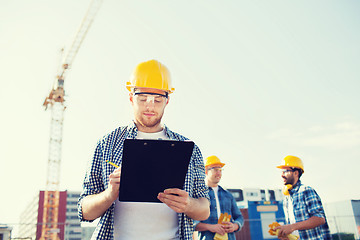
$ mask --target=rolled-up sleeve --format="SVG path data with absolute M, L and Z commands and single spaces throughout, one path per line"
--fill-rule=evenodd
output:
M 193 194 L 193 198 L 205 198 L 209 200 L 210 202 L 210 198 L 208 192 L 208 188 L 205 183 L 205 169 L 203 160 L 201 152 L 199 148 L 195 145 L 193 154 L 194 158 L 194 169 L 195 167 L 194 176 L 194 180 L 193 185 L 194 183 Z
M 244 224 L 244 219 L 239 208 L 238 207 L 234 198 L 232 198 L 231 207 L 232 208 L 231 210 L 232 216 L 234 220 L 234 224 L 235 223 L 239 225 L 239 229 L 235 232 L 242 230 L 241 229 Z
M 308 186 L 304 192 L 305 202 L 307 206 L 307 210 L 309 214 L 311 217 L 314 216 L 322 218 L 325 218 L 325 214 L 321 200 L 320 196 L 317 193 L 313 188 L 309 187 Z
M 80 221 L 88 222 L 92 222 L 87 220 L 86 221 L 83 217 L 82 210 L 82 201 L 86 196 L 96 194 L 101 192 L 105 190 L 105 188 L 103 182 L 102 168 L 103 152 L 103 148 L 101 140 L 97 143 L 97 145 L 92 160 L 88 162 L 88 164 L 83 183 L 83 190 L 78 201 L 78 214 Z

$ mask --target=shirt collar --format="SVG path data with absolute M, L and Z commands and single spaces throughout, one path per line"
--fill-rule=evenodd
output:
M 218 187 L 218 190 L 223 190 L 224 192 L 224 190 L 220 185 L 216 186 Z M 209 190 L 213 191 L 213 188 L 212 187 L 208 187 Z
M 301 183 L 300 178 L 294 186 L 293 186 L 291 190 L 289 190 L 290 195 L 291 194 L 294 193 L 298 191 L 301 185 Z
M 134 121 L 133 121 L 127 126 L 130 136 L 133 136 L 135 138 L 137 137 L 138 131 L 138 130 Z M 163 123 L 164 129 L 164 131 L 165 135 L 169 137 L 169 139 L 173 140 L 177 138 L 176 137 L 174 133 L 164 124 Z
M 164 124 L 163 127 L 164 125 L 164 131 L 167 137 L 168 135 L 169 139 L 174 140 L 176 140 L 177 139 L 175 134 Z
M 128 137 L 129 139 L 129 137 L 135 139 L 137 136 L 138 130 L 133 120 L 127 127 Z

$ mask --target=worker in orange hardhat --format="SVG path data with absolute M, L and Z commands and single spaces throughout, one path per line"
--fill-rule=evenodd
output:
M 304 172 L 304 166 L 302 160 L 298 157 L 289 155 L 284 158 L 282 164 L 276 167 L 282 169 L 282 176 L 284 183 L 284 192 L 285 196 L 283 204 L 286 224 L 275 228 L 280 230 L 278 234 L 279 239 L 287 239 L 286 236 L 290 234 L 300 236 L 300 239 L 331 239 L 331 237 L 325 214 L 320 197 L 312 187 L 303 185 L 300 180 L 300 178 Z
M 79 216 L 82 221 L 91 221 L 97 218 L 101 218 L 93 235 L 92 239 L 179 239 L 191 240 L 193 233 L 193 219 L 198 220 L 207 219 L 210 213 L 209 204 L 208 188 L 205 184 L 205 170 L 201 152 L 195 144 L 191 158 L 183 189 L 172 188 L 158 194 L 159 203 L 123 202 L 118 201 L 120 183 L 121 167 L 114 170 L 106 161 L 110 161 L 117 165 L 121 166 L 124 139 L 156 139 L 184 141 L 188 139 L 181 135 L 172 131 L 161 123 L 162 118 L 166 107 L 169 102 L 169 95 L 175 90 L 172 86 L 170 74 L 166 66 L 156 60 L 150 60 L 139 64 L 135 69 L 126 87 L 129 91 L 129 98 L 134 114 L 134 120 L 130 125 L 119 127 L 102 138 L 98 143 L 92 160 L 85 177 L 83 191 L 79 200 Z
M 201 221 L 195 221 L 195 228 L 198 232 L 198 239 L 202 240 L 209 239 L 213 240 L 216 234 L 220 235 L 223 239 L 236 240 L 235 233 L 240 230 L 244 223 L 243 217 L 240 211 L 232 194 L 228 191 L 222 188 L 219 184 L 222 176 L 223 170 L 225 163 L 222 163 L 218 157 L 213 155 L 206 158 L 205 168 L 206 170 L 206 183 L 209 188 L 210 204 L 210 216 L 207 220 Z M 218 223 L 219 218 L 222 212 L 231 215 L 230 221 L 226 222 Z

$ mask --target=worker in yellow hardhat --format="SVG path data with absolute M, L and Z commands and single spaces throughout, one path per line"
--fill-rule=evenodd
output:
M 152 60 L 138 64 L 131 76 L 130 81 L 126 82 L 126 87 L 130 92 L 135 88 L 149 88 L 161 90 L 165 92 L 165 94 L 171 93 L 175 90 L 172 86 L 171 78 L 170 73 L 166 66 L 159 62 L 155 60 Z
M 304 166 L 301 159 L 295 156 L 294 156 L 288 155 L 290 156 L 286 156 L 283 160 L 283 164 L 276 167 L 284 170 L 285 168 L 285 172 L 288 171 L 297 171 L 298 175 L 298 180 L 304 172 Z M 297 180 L 295 182 L 295 179 L 291 177 L 289 178 L 283 177 L 285 184 L 285 186 L 288 186 L 284 189 L 284 193 L 287 194 L 287 189 L 291 188 L 293 184 L 294 185 L 295 185 Z
M 205 184 L 205 170 L 201 152 L 195 144 L 191 158 L 183 189 L 174 188 L 165 190 L 157 195 L 160 203 L 151 204 L 139 202 L 122 202 L 118 200 L 119 195 L 122 155 L 125 139 L 155 139 L 183 141 L 189 140 L 181 135 L 172 131 L 161 123 L 162 118 L 166 107 L 169 102 L 169 95 L 175 90 L 172 86 L 170 74 L 166 66 L 155 59 L 138 64 L 131 76 L 130 81 L 126 82 L 126 87 L 129 91 L 129 100 L 133 108 L 134 116 L 133 122 L 127 126 L 121 126 L 103 137 L 98 143 L 92 160 L 85 177 L 83 192 L 79 200 L 79 209 L 81 221 L 92 220 L 102 217 L 93 235 L 93 239 L 148 239 L 150 235 L 152 239 L 192 239 L 193 229 L 193 219 L 198 220 L 207 219 L 210 213 L 209 204 L 208 188 Z M 113 166 L 120 166 L 115 169 L 106 162 L 112 161 Z
M 285 190 L 284 192 L 285 196 L 283 204 L 286 224 L 275 228 L 280 230 L 278 234 L 279 239 L 288 239 L 285 237 L 291 234 L 296 235 L 300 237 L 300 239 L 331 239 L 329 228 L 326 219 L 325 214 L 320 197 L 312 187 L 303 185 L 300 180 L 300 178 L 304 172 L 304 165 L 301 159 L 295 156 L 289 155 L 284 158 L 281 165 L 276 167 L 282 169 L 282 177 L 284 182 Z
M 166 66 L 155 60 L 151 60 L 139 64 L 135 69 L 131 77 L 130 81 L 126 83 L 126 87 L 129 91 L 130 101 L 133 107 L 135 120 L 134 121 L 139 131 L 147 133 L 150 132 L 159 132 L 165 128 L 161 125 L 161 120 L 163 116 L 165 108 L 169 102 L 169 94 L 173 92 L 174 88 L 172 87 L 170 74 Z
M 219 239 L 217 238 L 223 239 L 236 240 L 235 232 L 240 231 L 240 230 L 244 223 L 243 217 L 232 194 L 220 186 L 219 183 L 221 179 L 225 163 L 221 162 L 217 156 L 213 155 L 206 158 L 205 166 L 206 172 L 206 183 L 209 188 L 210 204 L 210 216 L 207 220 L 201 221 L 195 221 L 195 228 L 198 232 L 198 239 L 205 240 L 210 239 L 208 240 Z M 232 216 L 228 221 L 220 222 L 223 219 L 218 219 L 225 213 Z
M 302 160 L 299 158 L 298 157 L 289 155 L 290 156 L 286 156 L 283 160 L 283 164 L 276 167 L 278 168 L 285 169 L 283 168 L 289 167 L 293 169 L 299 169 L 301 170 L 301 174 L 304 173 L 304 166 Z

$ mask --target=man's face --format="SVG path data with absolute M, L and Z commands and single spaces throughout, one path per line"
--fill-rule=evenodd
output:
M 165 108 L 168 103 L 168 98 L 166 98 L 166 92 L 157 89 L 145 88 L 138 88 L 134 92 L 130 93 L 130 100 L 133 107 L 134 114 L 135 118 L 135 123 L 138 125 L 139 129 L 144 131 L 149 130 L 156 129 L 160 125 L 161 121 Z
M 213 164 L 215 165 L 211 165 L 207 167 L 206 168 L 206 173 L 207 181 L 208 181 L 213 184 L 217 184 L 216 185 L 220 182 L 222 175 L 222 169 L 221 165 L 217 164 Z
M 296 180 L 295 171 L 292 169 L 288 167 L 282 169 L 282 175 L 281 175 L 283 179 L 284 183 L 284 185 L 285 185 L 289 184 L 294 185 Z

